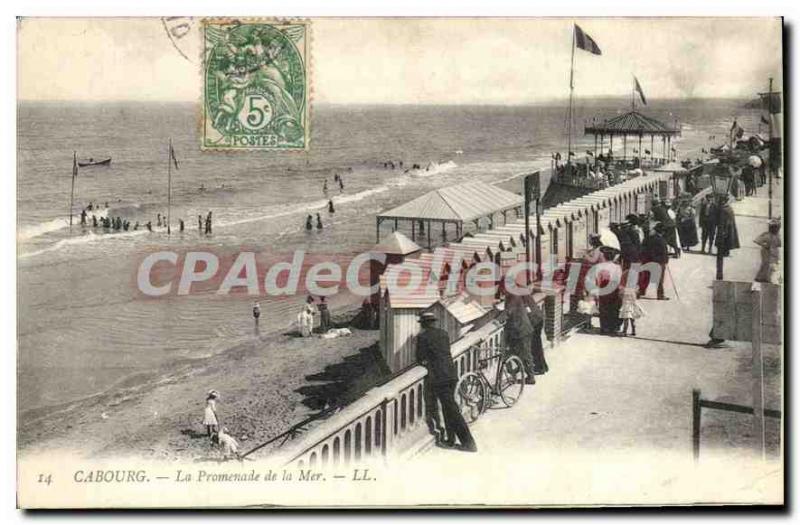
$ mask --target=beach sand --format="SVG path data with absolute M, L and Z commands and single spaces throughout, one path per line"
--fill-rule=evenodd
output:
M 221 400 L 217 406 L 219 420 L 241 444 L 240 451 L 245 452 L 288 430 L 292 426 L 328 408 L 343 406 L 388 375 L 377 351 L 378 332 L 351 328 L 352 336 L 327 339 L 318 337 L 300 338 L 293 330 L 268 334 L 209 358 L 183 363 L 167 375 L 163 374 L 129 389 L 116 388 L 108 393 L 65 405 L 39 414 L 31 413 L 20 420 L 18 450 L 73 452 L 81 458 L 129 457 L 165 460 L 217 460 L 219 451 L 211 447 L 202 424 L 206 393 L 213 388 L 220 392 Z M 334 324 L 343 325 L 355 315 L 352 309 L 334 314 Z M 270 448 L 266 447 L 257 453 L 259 458 L 268 455 Z

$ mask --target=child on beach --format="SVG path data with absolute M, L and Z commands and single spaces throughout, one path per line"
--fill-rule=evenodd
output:
M 215 441 L 222 450 L 223 458 L 227 460 L 233 457 L 241 461 L 241 457 L 238 451 L 239 444 L 235 438 L 229 434 L 228 428 L 222 428 L 219 433 L 215 437 Z
M 622 292 L 622 304 L 619 313 L 620 318 L 623 322 L 622 335 L 626 337 L 629 323 L 631 327 L 631 335 L 635 337 L 636 333 L 635 320 L 644 316 L 644 311 L 639 303 L 637 299 L 637 289 L 634 287 L 625 287 Z
M 206 427 L 208 436 L 210 438 L 218 432 L 219 426 L 216 410 L 216 403 L 220 396 L 216 390 L 212 390 L 208 393 L 207 397 L 203 423 Z

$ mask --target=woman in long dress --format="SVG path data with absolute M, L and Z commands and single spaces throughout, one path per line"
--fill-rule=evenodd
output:
M 698 244 L 696 217 L 696 212 L 694 206 L 688 201 L 684 201 L 679 208 L 677 214 L 679 234 L 682 250 L 687 251 Z

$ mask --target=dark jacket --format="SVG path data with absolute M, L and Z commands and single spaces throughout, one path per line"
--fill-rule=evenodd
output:
M 668 261 L 668 257 L 667 244 L 664 236 L 654 231 L 648 238 L 646 242 L 645 249 L 647 253 L 647 257 L 648 261 L 655 262 L 659 264 L 666 264 Z
M 734 212 L 730 204 L 724 204 L 719 211 L 719 221 L 717 225 L 717 231 L 715 243 L 717 247 L 722 253 L 727 255 L 729 251 L 740 247 Z
M 653 217 L 655 222 L 660 222 L 663 226 L 667 227 L 675 227 L 675 222 L 669 215 L 667 208 L 664 206 L 660 205 L 652 208 Z
M 417 336 L 416 358 L 418 363 L 426 367 L 432 384 L 437 385 L 449 383 L 455 383 L 458 379 L 457 371 L 450 352 L 450 344 L 447 332 L 438 328 L 432 327 L 423 329 Z

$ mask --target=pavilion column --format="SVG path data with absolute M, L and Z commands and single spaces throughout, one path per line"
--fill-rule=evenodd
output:
M 642 151 L 642 139 L 643 135 L 641 132 L 639 135 L 638 160 L 639 166 L 636 167 L 641 167 Z
M 394 224 L 393 231 L 397 231 L 398 227 L 398 220 L 396 219 L 394 219 Z
M 610 137 L 610 143 L 609 150 L 613 156 L 613 134 L 611 134 Z
M 428 249 L 432 248 L 431 247 L 431 222 L 432 221 L 428 220 L 427 231 Z
M 651 161 L 652 161 L 654 149 L 654 135 L 651 135 L 651 144 L 650 153 Z
M 411 233 L 412 233 L 411 237 L 413 242 L 415 240 L 416 226 L 416 221 L 412 220 L 411 222 L 412 228 Z
M 625 135 L 623 135 L 623 159 L 626 160 L 627 160 L 627 134 Z
M 446 224 L 443 220 L 442 225 L 442 239 L 445 243 L 447 240 Z

